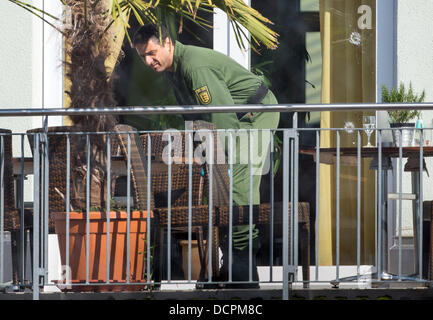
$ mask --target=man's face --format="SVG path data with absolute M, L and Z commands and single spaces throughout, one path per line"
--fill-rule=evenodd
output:
M 169 38 L 165 39 L 162 46 L 159 42 L 159 40 L 154 37 L 149 39 L 147 43 L 139 44 L 135 45 L 137 52 L 143 60 L 145 64 L 156 72 L 171 71 L 173 70 L 173 60 L 174 48 Z

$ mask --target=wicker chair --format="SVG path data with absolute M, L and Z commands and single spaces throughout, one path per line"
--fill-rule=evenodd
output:
M 219 227 L 227 227 L 229 223 L 229 181 L 227 164 L 217 164 L 212 165 L 212 190 L 218 190 L 213 192 L 212 225 L 212 274 L 215 278 L 219 276 Z M 203 232 L 208 230 L 210 209 L 208 205 L 201 205 L 203 196 L 208 196 L 210 167 L 207 162 L 204 166 L 204 181 L 200 178 L 202 174 L 197 173 L 201 166 L 193 167 L 193 203 L 191 221 L 194 230 L 197 234 L 199 253 L 201 265 L 200 280 L 204 282 L 206 275 L 206 259 L 208 247 L 203 243 Z M 188 209 L 186 200 L 188 196 L 188 183 L 186 177 L 187 169 L 182 179 L 177 179 L 176 174 L 172 175 L 172 190 L 184 190 L 171 203 L 170 221 L 172 229 L 185 232 L 188 225 Z M 298 216 L 300 240 L 299 244 L 303 269 L 303 277 L 305 282 L 309 282 L 309 204 L 301 202 L 298 207 Z M 161 132 L 141 135 L 144 150 L 147 150 L 147 140 L 150 135 L 152 147 L 151 155 L 152 159 L 161 159 L 168 142 L 163 140 Z M 159 193 L 164 195 L 167 200 L 168 180 L 167 170 L 152 170 L 152 186 L 154 195 Z M 260 225 L 270 225 L 271 208 L 269 203 L 254 206 L 254 223 Z M 155 200 L 155 209 L 157 222 L 162 230 L 168 227 L 168 210 L 165 203 L 159 202 Z M 233 225 L 242 224 L 248 224 L 249 206 L 234 206 L 233 210 L 234 214 Z M 177 156 L 184 157 L 185 143 L 185 135 L 181 133 L 181 139 L 174 139 L 172 146 L 172 150 L 179 147 Z M 215 126 L 211 123 L 202 121 L 194 121 L 193 130 L 215 130 Z M 274 222 L 279 225 L 282 221 L 282 203 L 274 203 Z M 222 154 L 221 146 L 218 135 L 214 134 L 214 154 Z M 172 169 L 175 173 L 177 167 L 186 169 L 187 165 L 179 165 L 173 164 Z M 159 242 L 162 243 L 162 237 Z
M 127 125 L 117 125 L 115 129 L 121 148 L 122 153 L 127 161 L 128 151 L 128 135 L 121 132 L 132 132 L 130 141 L 131 169 L 131 177 L 135 206 L 147 208 L 147 196 L 136 197 L 139 193 L 147 195 L 147 142 L 150 134 L 152 151 L 150 156 L 152 160 L 151 169 L 151 202 L 150 206 L 155 215 L 152 229 L 151 241 L 159 247 L 153 254 L 155 269 L 153 273 L 155 281 L 159 282 L 162 278 L 164 230 L 169 226 L 168 212 L 168 166 L 162 162 L 162 153 L 168 142 L 163 140 L 163 133 L 144 134 L 138 139 L 135 128 Z M 188 224 L 188 175 L 189 165 L 172 163 L 171 174 L 171 197 L 170 224 L 173 232 L 186 232 Z M 193 230 L 199 242 L 201 267 L 205 269 L 205 253 L 203 249 L 203 234 L 202 227 L 208 214 L 208 206 L 201 205 L 202 195 L 203 178 L 200 172 L 201 166 L 193 165 L 193 187 L 192 212 Z
M 188 206 L 189 194 L 189 164 L 185 163 L 186 156 L 185 151 L 186 141 L 184 131 L 172 139 L 172 156 L 174 161 L 171 166 L 171 198 L 170 221 L 168 218 L 169 214 L 168 205 L 168 166 L 163 162 L 163 158 L 167 155 L 168 149 L 168 140 L 163 133 L 150 133 L 141 135 L 142 144 L 146 153 L 147 150 L 149 137 L 151 142 L 151 157 L 158 165 L 152 164 L 152 191 L 155 198 L 155 210 L 159 232 L 159 251 L 158 255 L 159 269 L 158 271 L 162 270 L 162 266 L 164 231 L 168 228 L 169 222 L 172 232 L 186 233 L 188 230 L 188 214 L 189 210 Z M 192 196 L 191 219 L 192 232 L 194 233 L 198 242 L 199 258 L 202 272 L 206 269 L 206 265 L 207 248 L 204 244 L 203 235 L 208 222 L 209 205 L 203 205 L 204 185 L 204 166 L 196 163 L 192 164 Z M 212 266 L 215 273 L 219 268 L 216 257 Z
M 12 283 L 14 287 L 19 285 L 21 279 L 19 275 L 20 273 L 19 256 L 18 251 L 20 246 L 21 236 L 20 238 L 21 226 L 21 216 L 20 211 L 16 209 L 14 195 L 14 182 L 12 162 L 12 138 L 10 130 L 0 129 L 4 143 L 3 151 L 4 149 L 4 227 L 4 231 L 9 231 L 11 235 L 12 268 Z M 28 210 L 24 210 L 24 230 L 25 232 L 32 229 L 32 212 Z
M 217 255 L 219 244 L 218 233 L 218 227 L 225 227 L 229 226 L 229 183 L 228 167 L 226 163 L 220 164 L 219 163 L 212 166 L 213 180 L 213 190 L 218 190 L 218 192 L 213 192 L 213 203 L 216 207 L 216 213 L 214 218 L 213 245 L 212 249 L 215 253 L 213 256 Z M 300 254 L 300 260 L 302 264 L 304 287 L 307 287 L 310 279 L 310 273 L 309 269 L 310 261 L 310 233 L 309 212 L 310 210 L 309 203 L 303 202 L 298 202 L 298 225 L 299 237 L 298 246 Z M 253 206 L 253 224 L 260 225 L 269 226 L 271 219 L 271 203 L 266 203 Z M 249 224 L 249 206 L 233 206 L 233 216 L 232 225 L 242 225 Z M 195 121 L 193 126 L 194 130 L 211 130 L 215 132 L 216 128 L 213 123 L 202 121 Z M 274 205 L 274 224 L 282 225 L 282 203 L 276 202 Z M 213 134 L 214 144 L 214 154 L 224 154 L 221 145 L 218 134 Z M 210 167 L 206 162 L 205 179 L 206 183 L 205 190 L 208 190 L 208 186 Z M 218 268 L 214 268 L 213 275 L 219 276 L 219 272 Z M 289 203 L 289 212 L 291 212 L 291 203 Z

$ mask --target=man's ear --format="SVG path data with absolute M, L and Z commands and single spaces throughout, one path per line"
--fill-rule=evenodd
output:
M 168 37 L 167 36 L 164 42 L 164 46 L 167 45 L 169 46 L 169 50 L 171 51 L 172 42 L 170 38 Z

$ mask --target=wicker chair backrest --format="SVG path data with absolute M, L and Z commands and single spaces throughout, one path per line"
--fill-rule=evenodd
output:
M 132 188 L 134 199 L 134 206 L 138 209 L 145 210 L 148 205 L 148 180 L 147 173 L 148 167 L 147 167 L 149 159 L 144 152 L 138 133 L 136 133 L 136 129 L 128 125 L 119 124 L 115 126 L 114 131 L 116 132 L 116 136 L 119 142 L 121 152 L 127 161 L 128 157 L 128 145 L 130 149 L 131 178 Z M 151 191 L 149 196 L 150 202 L 150 208 L 153 210 L 155 206 L 154 196 L 152 190 Z M 130 137 L 128 144 L 128 136 Z
M 12 159 L 12 131 L 5 129 L 0 129 L 1 138 L 0 141 L 0 147 L 3 151 L 3 156 L 0 156 L 0 161 L 3 160 L 3 172 L 4 212 L 4 231 L 18 230 L 20 227 L 20 221 L 19 212 L 15 209 L 14 190 L 13 174 Z
M 148 154 L 148 141 L 150 138 L 151 148 L 150 153 L 155 162 L 151 169 L 152 181 L 152 189 L 155 199 L 155 206 L 158 208 L 166 208 L 168 205 L 168 198 L 169 182 L 171 187 L 171 207 L 183 207 L 188 206 L 189 200 L 189 165 L 185 156 L 187 153 L 185 150 L 186 141 L 184 132 L 179 132 L 178 134 L 170 136 L 166 133 L 145 133 L 140 136 L 145 154 Z M 194 162 L 192 165 L 192 204 L 193 206 L 202 204 L 203 199 L 204 179 L 202 172 L 203 166 Z M 170 182 L 168 178 L 168 153 L 170 153 L 168 139 L 172 139 L 171 150 L 172 157 Z

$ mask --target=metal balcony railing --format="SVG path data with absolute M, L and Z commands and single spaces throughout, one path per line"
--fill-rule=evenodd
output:
M 39 299 L 40 286 L 53 286 L 65 291 L 115 289 L 158 288 L 165 284 L 187 283 L 195 285 L 198 289 L 212 287 L 219 288 L 273 284 L 281 286 L 285 300 L 295 285 L 331 284 L 336 287 L 341 283 L 359 284 L 368 279 L 377 283 L 409 280 L 428 285 L 431 275 L 424 269 L 430 267 L 431 251 L 427 258 L 422 256 L 425 245 L 423 203 L 425 158 L 433 155 L 433 147 L 426 140 L 426 134 L 433 128 L 372 128 L 374 135 L 373 147 L 363 147 L 362 137 L 367 128 L 297 128 L 297 111 L 330 111 L 408 109 L 431 110 L 433 104 L 342 104 L 338 105 L 281 105 L 144 107 L 103 109 L 1 109 L 1 117 L 58 116 L 116 114 L 176 114 L 230 112 L 294 112 L 292 129 L 233 130 L 216 130 L 210 123 L 198 122 L 187 124 L 186 130 L 138 131 L 128 126 L 120 126 L 111 132 L 84 132 L 76 128 L 39 128 L 20 133 L 0 132 L 0 282 L 6 290 L 9 283 L 16 289 L 32 290 L 34 299 Z M 320 226 L 320 177 L 335 179 L 334 201 L 335 209 L 334 245 L 332 256 L 335 273 L 331 279 L 320 277 L 320 254 L 319 248 Z M 372 158 L 370 169 L 374 170 L 375 195 L 374 218 L 374 256 L 369 275 L 361 271 L 365 253 L 362 225 L 362 204 L 363 158 Z M 413 200 L 414 274 L 406 275 L 404 268 L 407 257 L 403 251 L 403 200 Z M 353 229 L 356 225 L 356 240 L 353 246 L 356 258 L 352 265 L 357 269 L 351 277 L 342 276 L 341 236 L 344 231 Z M 56 283 L 48 282 L 48 238 L 51 233 L 57 234 L 63 273 Z M 342 167 L 350 163 L 356 170 L 356 194 L 350 199 L 341 199 Z M 172 265 L 176 234 L 184 238 L 184 279 L 180 281 Z M 266 244 L 267 259 L 266 270 L 255 277 L 256 227 L 260 228 L 259 239 Z M 315 158 L 315 180 L 299 181 L 299 156 Z M 351 228 L 342 225 L 342 200 L 356 203 L 356 217 Z M 269 173 L 267 202 L 259 202 L 255 197 L 256 177 Z M 246 258 L 239 258 L 233 241 L 238 237 L 237 228 L 240 224 L 246 226 Z M 5 279 L 5 247 L 7 230 L 11 236 L 13 280 Z M 394 145 L 383 139 L 391 130 L 402 138 L 406 129 L 419 138 Z M 309 183 L 315 187 L 314 205 L 299 199 L 299 187 Z M 411 194 L 403 192 L 404 170 L 403 161 L 406 157 L 412 189 Z M 320 143 L 325 131 L 335 136 L 335 146 L 325 147 Z M 335 165 L 335 175 L 321 176 L 322 165 Z M 26 258 L 26 243 L 28 233 L 32 244 L 30 267 Z M 315 243 L 313 273 L 310 278 L 310 246 Z M 193 280 L 194 258 L 196 251 L 199 257 L 198 277 Z M 395 215 L 397 232 L 390 236 L 389 218 Z M 341 143 L 341 135 L 351 134 L 353 142 L 349 147 Z M 306 134 L 315 141 L 315 145 L 303 146 L 300 141 Z M 238 280 L 239 261 L 248 266 L 242 279 Z M 19 143 L 20 156 L 12 157 L 12 143 Z M 391 179 L 396 177 L 398 192 L 389 192 Z M 398 259 L 393 261 L 389 253 L 394 240 Z M 31 145 L 32 157 L 26 157 L 24 153 L 26 141 Z M 247 172 L 248 182 L 241 182 L 240 171 Z M 33 196 L 32 204 L 25 204 L 29 191 Z M 281 167 L 276 177 L 273 172 L 278 160 Z M 315 230 L 314 243 L 309 243 L 310 233 Z M 33 175 L 33 181 L 26 186 L 24 180 Z M 281 136 L 281 145 L 276 145 L 275 135 Z M 225 269 L 221 269 L 221 251 L 223 255 Z M 248 195 L 239 195 L 239 190 L 247 190 Z M 238 183 L 244 183 L 247 189 L 240 189 Z M 389 203 L 396 199 L 399 207 Z M 281 199 L 276 200 L 276 193 L 281 194 Z M 310 218 L 310 209 L 316 213 Z

